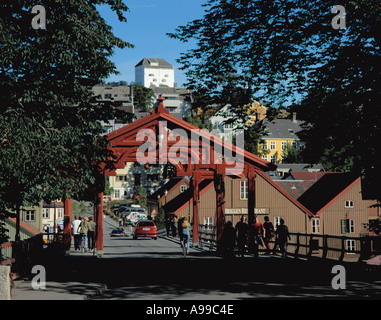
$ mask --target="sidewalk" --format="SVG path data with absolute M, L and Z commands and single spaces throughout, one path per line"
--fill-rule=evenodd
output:
M 91 284 L 76 282 L 46 282 L 46 289 L 37 290 L 33 289 L 31 281 L 21 280 L 15 280 L 11 295 L 12 295 L 12 300 L 83 300 L 101 294 L 106 290 L 106 286 L 103 284 Z

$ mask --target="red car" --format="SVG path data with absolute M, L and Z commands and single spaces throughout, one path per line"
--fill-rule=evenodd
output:
M 135 231 L 133 238 L 136 239 L 139 237 L 150 237 L 155 239 L 156 241 L 157 237 L 157 228 L 153 220 L 141 220 L 136 224 Z

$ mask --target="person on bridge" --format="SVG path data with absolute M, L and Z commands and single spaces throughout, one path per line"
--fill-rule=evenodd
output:
M 87 252 L 88 248 L 88 241 L 87 236 L 89 227 L 88 220 L 89 220 L 87 216 L 85 216 L 81 222 L 80 226 L 79 227 L 80 232 L 81 236 L 81 242 L 83 239 L 84 243 L 84 251 Z
M 273 238 L 274 234 L 274 227 L 272 223 L 272 222 L 269 221 L 269 217 L 265 215 L 264 219 L 265 221 L 263 225 L 265 230 L 264 242 L 266 247 L 266 254 L 270 254 L 270 240 Z
M 248 225 L 246 221 L 247 220 L 246 216 L 242 215 L 239 222 L 236 224 L 235 229 L 237 233 L 237 240 L 238 254 L 242 256 L 243 258 L 246 250 L 248 231 Z
M 234 250 L 236 239 L 236 231 L 234 227 L 233 226 L 231 221 L 227 221 L 224 226 L 220 241 L 220 243 L 222 251 L 223 256 L 227 258 L 234 258 Z
M 259 249 L 259 245 L 264 246 L 263 239 L 265 231 L 263 224 L 259 221 L 257 215 L 254 215 L 254 222 L 250 227 L 250 233 L 251 245 L 253 249 L 255 258 L 256 257 L 258 257 Z
M 184 217 L 183 220 L 181 227 L 182 227 L 182 233 L 184 237 L 184 234 L 187 238 L 187 254 L 189 254 L 190 235 L 191 226 L 186 217 Z
M 93 222 L 93 217 L 91 217 L 89 218 L 88 227 L 88 247 L 90 252 L 92 252 L 94 249 L 95 231 L 96 225 L 94 221 Z
M 280 219 L 280 225 L 278 225 L 275 234 L 276 232 L 276 244 L 278 244 L 283 257 L 285 257 L 286 252 L 287 248 L 288 240 L 291 240 L 291 238 L 289 234 L 289 230 L 287 226 L 284 223 L 284 219 Z M 274 246 L 274 255 L 276 251 L 276 246 Z
M 74 238 L 74 244 L 75 250 L 80 250 L 80 244 L 81 236 L 79 231 L 79 227 L 81 223 L 81 219 L 80 221 L 78 214 L 77 216 L 76 214 L 74 222 L 73 220 L 71 225 L 72 233 L 72 234 Z

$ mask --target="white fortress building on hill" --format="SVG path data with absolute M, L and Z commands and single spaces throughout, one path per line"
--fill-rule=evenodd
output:
M 152 86 L 158 87 L 162 85 L 170 87 L 175 87 L 174 72 L 173 66 L 166 61 L 162 59 L 156 58 L 143 58 L 135 67 L 135 82 L 136 82 L 148 88 Z

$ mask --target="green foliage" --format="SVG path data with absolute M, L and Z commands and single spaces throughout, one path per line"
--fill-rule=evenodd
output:
M 283 163 L 304 163 L 304 160 L 302 155 L 300 151 L 296 148 L 292 147 L 293 146 L 289 143 L 288 142 L 286 148 L 283 152 L 282 164 Z
M 6 225 L 4 221 L 4 215 L 0 215 L 0 244 L 5 243 L 9 241 L 9 237 L 8 234 L 9 230 L 6 227 Z
M 152 89 L 144 87 L 138 83 L 134 83 L 133 88 L 134 100 L 134 104 L 138 107 L 139 107 L 142 112 L 149 112 L 152 107 L 153 103 L 154 103 L 155 95 Z
M 207 0 L 205 6 L 205 16 L 180 27 L 168 36 L 186 43 L 191 39 L 196 41 L 195 47 L 183 53 L 178 61 L 186 72 L 189 88 L 203 91 L 205 95 L 216 96 L 230 100 L 252 95 L 258 100 L 270 106 L 280 106 L 299 101 L 298 118 L 309 123 L 304 129 L 302 140 L 308 143 L 302 155 L 312 163 L 323 162 L 327 169 L 360 172 L 374 167 L 381 179 L 380 124 L 381 113 L 379 109 L 381 94 L 380 53 L 381 35 L 379 31 L 381 12 L 381 2 L 377 0 L 318 1 L 298 0 L 272 1 L 248 0 Z M 343 5 L 346 11 L 346 29 L 335 29 L 331 26 L 334 15 L 331 9 L 338 4 Z M 243 103 L 231 103 L 238 111 Z
M 96 177 L 106 162 L 106 167 L 112 167 L 112 156 L 107 148 L 109 142 L 101 135 L 103 131 L 99 121 L 118 115 L 128 119 L 130 115 L 118 114 L 111 102 L 98 103 L 89 88 L 104 80 L 112 73 L 117 73 L 114 63 L 109 60 L 115 47 L 122 48 L 132 47 L 132 45 L 114 36 L 110 27 L 100 15 L 94 4 L 109 5 L 122 22 L 126 20 L 122 13 L 128 9 L 121 1 L 78 1 L 70 0 L 58 1 L 48 0 L 43 3 L 46 10 L 46 29 L 32 29 L 31 22 L 33 15 L 30 10 L 37 2 L 29 0 L 7 1 L 0 3 L 0 9 L 2 13 L 0 35 L 1 46 L 0 57 L 0 135 L 2 143 L 0 150 L 0 208 L 14 209 L 21 205 L 38 205 L 41 200 L 51 200 L 64 197 L 80 197 L 86 188 L 97 185 Z
M 138 190 L 138 194 L 141 196 L 138 199 L 138 203 L 141 207 L 146 208 L 147 208 L 147 193 L 144 187 L 142 186 L 140 186 Z

